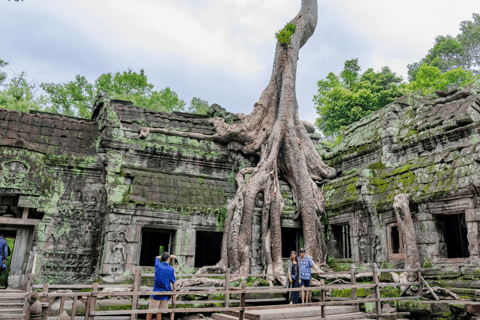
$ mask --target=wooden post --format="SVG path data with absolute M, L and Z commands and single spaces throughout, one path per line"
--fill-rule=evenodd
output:
M 75 295 L 73 299 L 72 305 L 72 309 L 71 320 L 75 320 L 76 312 L 76 306 L 78 298 L 76 295 Z
M 94 316 L 91 315 L 91 313 L 95 311 L 96 307 L 96 303 L 98 290 L 98 283 L 94 283 L 92 287 L 92 291 L 87 301 L 86 312 L 85 316 L 85 320 L 94 320 Z
M 321 296 L 321 302 L 325 302 L 326 300 L 326 294 L 324 285 L 322 285 Z M 323 304 L 321 307 L 321 318 L 326 318 L 326 306 Z M 313 295 L 313 290 L 312 293 Z
M 379 282 L 377 267 L 376 263 L 373 263 L 372 269 L 373 279 L 375 286 L 375 295 L 376 313 L 377 319 L 380 319 L 381 313 L 380 291 L 379 284 L 378 286 Z
M 65 301 L 66 297 L 61 297 L 60 300 L 60 305 L 59 314 L 61 315 L 63 313 L 64 309 Z
M 135 270 L 135 275 L 133 287 L 133 293 L 137 293 L 139 289 L 141 280 L 141 275 L 142 269 L 141 267 L 137 267 Z M 138 300 L 139 302 L 139 296 L 137 295 L 133 295 L 132 298 L 132 310 L 137 310 Z M 136 315 L 134 314 L 132 314 L 130 319 L 133 320 L 135 320 L 136 319 Z
M 354 264 L 352 264 L 350 265 L 351 279 L 351 285 L 353 286 L 357 285 L 356 284 L 355 268 Z M 352 299 L 355 300 L 357 299 L 357 292 L 356 288 L 352 288 Z
M 25 293 L 28 294 L 32 291 L 32 284 L 34 276 L 33 274 L 30 274 L 27 279 L 26 283 L 25 284 Z M 26 315 L 29 307 L 30 298 L 30 295 L 27 295 L 24 300 L 23 312 L 22 313 Z
M 49 284 L 47 283 L 45 283 L 43 284 L 42 293 L 47 294 L 48 294 L 49 288 Z M 47 310 L 47 308 L 43 308 L 42 306 L 42 318 L 43 320 L 48 319 Z M 49 299 L 46 297 L 42 297 L 40 301 L 43 302 L 48 302 Z
M 246 283 L 244 280 L 241 285 L 240 303 L 240 307 L 242 307 L 242 308 L 239 312 L 239 320 L 244 320 L 245 318 L 245 309 L 244 309 L 246 302 Z
M 418 268 L 417 275 L 417 279 L 419 283 L 418 288 L 418 294 L 419 298 L 422 298 L 423 296 L 423 286 L 422 279 L 421 268 Z
M 172 298 L 171 304 L 172 312 L 170 314 L 170 320 L 174 320 L 175 316 L 175 312 L 173 311 L 175 308 L 176 299 L 176 295 L 174 294 L 173 294 L 171 300 Z M 176 293 L 177 289 L 176 287 L 177 285 L 176 281 L 174 284 L 173 282 L 173 293 L 175 293 Z
M 228 292 L 230 289 L 230 270 L 231 269 L 227 268 L 225 276 L 225 291 L 228 293 L 225 293 L 225 300 L 224 307 L 228 308 L 229 306 L 229 301 L 230 295 Z

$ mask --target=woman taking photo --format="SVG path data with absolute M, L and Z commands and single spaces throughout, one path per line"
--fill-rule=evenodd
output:
M 288 273 L 288 277 L 291 289 L 292 288 L 299 288 L 300 286 L 300 273 L 301 275 L 300 265 L 298 262 L 298 257 L 296 252 L 295 251 L 291 251 L 290 259 L 289 260 L 287 264 Z M 299 299 L 299 291 L 291 291 L 293 292 L 289 292 L 290 302 L 291 303 L 289 304 L 298 303 Z

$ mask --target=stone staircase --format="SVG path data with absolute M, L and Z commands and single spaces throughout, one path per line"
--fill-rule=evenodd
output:
M 254 320 L 266 320 L 289 319 L 316 320 L 321 319 L 321 308 L 316 306 L 302 307 L 293 306 L 290 308 L 274 308 L 270 309 L 245 311 L 245 319 Z M 366 319 L 368 318 L 366 314 L 359 311 L 359 306 L 326 306 L 326 318 L 322 319 L 336 319 L 340 320 L 347 319 Z M 216 320 L 238 320 L 239 311 L 229 311 L 224 314 L 213 314 L 212 318 Z
M 24 307 L 25 297 L 27 295 L 24 290 L 2 289 L 0 292 L 0 319 L 6 319 L 10 320 L 17 319 L 25 319 Z

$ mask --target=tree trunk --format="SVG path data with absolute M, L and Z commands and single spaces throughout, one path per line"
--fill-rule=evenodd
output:
M 405 258 L 405 269 L 415 269 L 421 267 L 419 254 L 417 244 L 416 234 L 409 207 L 409 194 L 399 194 L 395 196 L 393 206 L 397 219 L 399 232 L 403 235 Z M 404 283 L 413 281 L 413 277 L 414 273 L 410 272 L 402 272 L 399 277 L 399 282 Z M 402 287 L 402 291 L 406 290 L 406 287 Z
M 284 207 L 279 184 L 279 178 L 286 180 L 289 184 L 294 195 L 297 211 L 296 219 L 301 218 L 305 242 L 306 253 L 319 265 L 322 261 L 324 252 L 323 239 L 323 229 L 317 215 L 324 210 L 324 198 L 317 185 L 336 176 L 336 172 L 322 161 L 298 115 L 298 106 L 295 90 L 297 62 L 299 50 L 313 34 L 317 23 L 317 0 L 302 0 L 301 10 L 290 22 L 297 26 L 288 46 L 277 42 L 271 79 L 250 115 L 242 115 L 242 122 L 237 124 L 227 124 L 221 117 L 208 120 L 215 126 L 216 134 L 212 136 L 183 132 L 162 128 L 142 128 L 140 137 L 145 137 L 151 132 L 155 132 L 223 142 L 237 141 L 244 145 L 240 150 L 245 154 L 257 154 L 261 158 L 255 168 L 247 168 L 240 171 L 236 177 L 238 188 L 236 196 L 228 203 L 222 247 L 222 256 L 218 266 L 223 268 L 229 265 L 235 272 L 244 274 L 249 272 L 249 251 L 254 203 L 257 193 L 262 192 L 264 196 L 264 205 L 262 213 L 262 224 L 263 248 L 266 264 L 266 268 L 269 273 L 283 273 L 280 216 Z M 252 175 L 245 184 L 244 177 L 248 173 Z

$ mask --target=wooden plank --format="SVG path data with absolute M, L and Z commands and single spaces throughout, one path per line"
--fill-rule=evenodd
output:
M 31 226 L 37 225 L 40 221 L 41 223 L 41 219 L 26 219 L 26 220 L 15 218 L 10 218 L 0 217 L 0 224 L 11 225 L 33 225 Z
M 422 279 L 421 269 L 419 268 L 418 267 L 417 273 L 417 277 L 419 282 L 418 289 L 418 297 L 422 298 L 423 296 L 423 288 L 421 279 Z
M 88 297 L 85 316 L 85 320 L 94 320 L 94 316 L 91 314 L 95 312 L 98 289 L 98 283 L 94 283 L 92 287 L 92 291 L 90 296 Z M 111 293 L 108 294 L 111 295 Z
M 230 270 L 231 269 L 227 268 L 225 276 L 225 289 L 226 291 L 230 291 Z M 226 293 L 225 296 L 224 306 L 227 308 L 229 307 L 230 294 Z
M 24 298 L 24 304 L 22 314 L 28 315 L 28 311 L 30 299 L 30 294 L 32 293 L 32 289 L 31 286 L 33 282 L 34 276 L 33 274 L 30 274 L 27 279 L 26 283 L 25 290 L 28 295 Z
M 247 307 L 233 307 L 227 308 L 223 307 L 201 308 L 179 308 L 174 310 L 175 313 L 192 313 L 199 312 L 197 313 L 209 312 L 232 311 L 239 311 L 243 309 L 248 310 L 260 310 L 271 309 L 273 306 L 249 306 Z M 150 313 L 165 312 L 165 309 L 155 309 L 147 310 L 138 310 L 102 311 L 97 311 L 93 314 L 94 316 L 115 315 L 123 315 L 135 313 L 136 314 L 145 314 Z M 351 300 L 347 301 L 339 301 L 311 303 L 307 304 L 279 305 L 274 306 L 275 309 L 282 308 L 292 308 L 314 306 L 320 306 L 324 304 L 328 306 L 347 305 L 350 305 L 354 302 Z M 374 298 L 370 298 L 366 299 L 359 299 L 355 302 L 360 303 L 365 303 L 374 302 L 377 300 Z
M 52 289 L 89 289 L 93 286 L 91 284 L 89 285 L 77 284 L 79 285 L 63 284 L 65 285 L 59 284 L 49 284 L 49 288 Z M 131 288 L 134 286 L 132 285 L 117 285 L 99 284 L 98 288 Z M 46 284 L 34 284 L 36 285 L 32 285 L 32 288 L 36 288 L 37 289 L 41 288 Z
M 239 312 L 239 320 L 244 320 L 245 318 L 245 313 L 246 297 L 246 293 L 244 292 L 242 292 L 240 296 L 240 306 L 241 308 Z M 241 287 L 242 291 L 245 291 L 246 287 L 246 283 L 244 280 L 241 284 Z
M 381 273 L 386 272 L 416 272 L 418 271 L 418 267 L 417 269 L 377 269 L 377 272 Z
M 375 285 L 375 299 L 376 311 L 377 319 L 380 319 L 381 313 L 380 292 L 378 274 L 377 267 L 376 263 L 373 263 L 372 271 L 374 283 Z
M 351 281 L 351 285 L 354 286 L 356 285 L 355 268 L 356 267 L 352 264 L 350 265 Z M 352 299 L 355 300 L 356 300 L 357 295 L 357 291 L 355 287 L 353 287 L 352 290 Z
M 133 291 L 134 293 L 138 292 L 139 286 L 140 288 L 141 278 L 141 274 L 142 270 L 141 267 L 137 267 L 135 270 L 135 275 L 133 287 Z M 132 296 L 132 310 L 136 310 L 139 298 L 139 296 L 134 296 L 136 295 Z M 135 320 L 136 316 L 132 314 L 130 320 Z
M 65 301 L 66 297 L 61 297 L 60 300 L 60 307 L 59 314 L 61 315 L 63 313 L 64 309 Z
M 176 288 L 177 282 L 173 283 L 173 291 L 174 295 L 172 295 L 171 302 L 171 306 L 172 312 L 170 314 L 170 320 L 174 320 L 175 318 L 175 312 L 174 314 L 176 296 L 175 294 L 177 290 Z
M 413 296 L 409 297 L 397 297 L 385 298 L 381 298 L 380 301 L 382 302 L 389 301 L 406 300 L 418 300 L 418 296 Z
M 419 285 L 420 283 L 420 282 L 402 283 L 397 283 L 394 282 L 390 283 L 380 283 L 377 285 L 381 288 L 386 287 L 410 286 L 415 285 Z
M 77 305 L 76 307 L 78 299 L 78 298 L 76 295 L 73 299 L 72 305 L 71 320 L 75 320 L 76 311 Z
M 436 295 L 432 289 L 422 276 L 420 276 L 420 278 L 423 283 L 427 288 L 433 296 L 435 299 L 435 300 L 439 301 L 440 300 L 437 295 Z
M 22 216 L 22 220 L 27 220 L 28 218 L 29 208 L 24 208 L 23 211 Z

